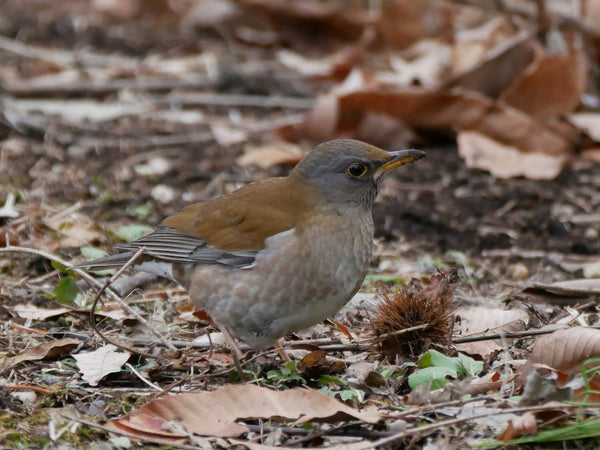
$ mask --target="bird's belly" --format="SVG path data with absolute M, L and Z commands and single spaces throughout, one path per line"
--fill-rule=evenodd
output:
M 372 253 L 372 226 L 370 221 L 365 226 L 359 227 L 349 225 L 336 228 L 335 233 L 323 233 L 323 228 L 304 230 L 301 237 L 293 230 L 269 238 L 266 250 L 260 253 L 254 265 L 247 269 L 227 269 L 215 266 L 197 266 L 191 276 L 190 296 L 198 308 L 205 309 L 217 324 L 228 327 L 234 334 L 255 348 L 263 348 L 273 345 L 276 340 L 290 332 L 311 326 L 334 314 L 348 301 L 361 285 Z

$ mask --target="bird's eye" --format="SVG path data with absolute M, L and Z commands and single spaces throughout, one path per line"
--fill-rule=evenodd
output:
M 359 178 L 365 175 L 366 174 L 368 169 L 366 165 L 359 163 L 353 163 L 347 167 L 347 173 L 351 176 L 355 178 Z

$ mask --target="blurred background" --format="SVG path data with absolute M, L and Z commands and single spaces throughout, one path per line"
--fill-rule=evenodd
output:
M 89 309 L 95 293 L 69 271 L 35 251 L 49 252 L 73 263 L 100 256 L 117 244 L 141 236 L 187 204 L 209 200 L 258 179 L 285 175 L 316 143 L 340 137 L 361 139 L 386 149 L 417 148 L 427 151 L 427 158 L 388 175 L 375 207 L 376 255 L 360 295 L 371 296 L 417 277 L 443 301 L 444 341 L 435 341 L 428 335 L 407 339 L 414 346 L 412 358 L 433 343 L 443 350 L 452 334 L 518 331 L 541 326 L 598 326 L 597 296 L 600 292 L 600 121 L 599 102 L 600 0 L 0 0 L 0 246 L 21 246 L 0 254 L 0 356 L 13 355 L 4 367 L 14 385 L 39 384 L 37 406 L 74 409 L 104 421 L 131 410 L 140 397 L 155 394 L 136 373 L 116 367 L 100 390 L 81 386 L 90 382 L 69 355 L 104 343 L 90 337 Z M 188 387 L 205 389 L 205 379 L 194 378 L 199 370 L 222 376 L 231 359 L 223 352 L 200 357 L 188 344 L 209 327 L 183 307 L 187 294 L 171 284 L 136 277 L 127 287 L 145 286 L 127 299 L 158 331 L 175 339 L 184 356 L 147 359 L 144 374 L 167 389 L 185 379 Z M 498 340 L 487 346 L 455 347 L 483 361 L 501 392 L 499 407 L 515 392 L 499 377 L 509 372 L 502 358 L 525 361 L 530 347 Z M 102 305 L 103 326 L 114 339 L 133 339 L 149 353 L 157 340 L 112 302 Z M 590 338 L 558 336 L 552 344 L 539 345 L 532 361 L 552 365 L 541 356 L 578 354 L 560 369 L 571 376 L 591 354 L 585 344 L 600 342 L 597 332 Z M 378 355 L 363 353 L 328 367 L 324 352 L 315 373 L 302 375 L 317 387 L 320 373 L 346 376 L 345 368 L 361 358 L 380 370 Z M 372 335 L 372 323 L 363 306 L 354 304 L 340 313 L 354 336 Z M 12 397 L 0 395 L 0 403 L 11 423 L 1 422 L 2 430 L 18 428 L 11 417 L 28 417 L 32 406 Z M 386 372 L 393 402 L 411 393 L 404 373 L 396 365 Z M 256 362 L 256 373 L 278 386 L 269 375 L 274 355 Z M 320 324 L 316 332 L 342 341 L 348 330 Z M 50 434 L 47 416 L 35 433 L 16 432 L 17 440 Z M 277 383 L 296 383 L 303 378 L 289 368 L 277 374 Z M 451 276 L 435 274 L 461 269 L 452 297 Z M 70 342 L 57 351 L 53 346 L 69 333 Z M 133 385 L 141 394 L 133 400 L 127 398 Z M 494 427 L 469 433 L 487 436 Z M 68 386 L 57 394 L 46 387 Z M 310 331 L 293 339 L 313 338 Z M 361 386 L 370 396 L 381 393 Z

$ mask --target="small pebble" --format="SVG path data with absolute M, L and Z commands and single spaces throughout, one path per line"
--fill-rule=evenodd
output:
M 584 235 L 586 239 L 590 241 L 594 241 L 598 239 L 600 234 L 598 230 L 598 229 L 590 227 L 585 230 Z
M 509 265 L 506 270 L 508 276 L 515 280 L 522 280 L 526 279 L 529 275 L 529 268 L 523 263 L 519 262 L 515 263 Z
M 175 200 L 176 196 L 175 190 L 171 187 L 163 184 L 159 184 L 154 187 L 151 192 L 151 196 L 158 202 L 163 204 L 167 204 L 172 202 Z

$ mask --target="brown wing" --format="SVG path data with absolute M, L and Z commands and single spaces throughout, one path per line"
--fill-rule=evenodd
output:
M 211 247 L 224 251 L 256 251 L 264 248 L 266 238 L 295 227 L 301 222 L 304 215 L 311 210 L 318 193 L 316 189 L 292 177 L 268 179 L 250 184 L 233 193 L 205 203 L 188 206 L 179 213 L 164 220 L 162 225 L 173 229 L 183 234 L 200 238 Z

